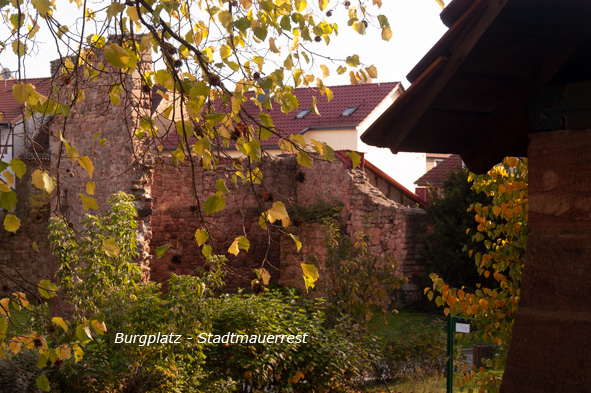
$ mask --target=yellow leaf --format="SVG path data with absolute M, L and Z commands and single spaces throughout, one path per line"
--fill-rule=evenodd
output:
M 295 375 L 293 376 L 292 380 L 294 384 L 298 382 L 300 379 L 304 377 L 304 375 L 301 371 L 297 371 Z
M 198 246 L 202 246 L 209 238 L 209 235 L 207 230 L 203 229 L 197 229 L 195 233 L 195 238 L 198 244 Z
M 326 65 L 320 65 L 320 67 L 322 70 L 323 74 L 323 78 L 327 78 L 330 74 L 330 71 Z
M 7 214 L 4 220 L 4 226 L 7 231 L 12 232 L 16 232 L 20 227 L 20 219 L 19 219 L 15 216 L 11 214 Z
M 258 268 L 260 269 L 255 269 L 255 273 L 256 272 L 258 277 L 262 280 L 264 285 L 268 285 L 270 280 L 271 276 L 268 271 L 264 268 Z
M 51 320 L 52 322 L 61 327 L 64 331 L 65 332 L 67 332 L 68 328 L 63 318 L 59 317 L 53 317 Z
M 10 315 L 9 310 L 9 305 L 10 299 L 8 298 L 4 298 L 0 300 L 0 314 L 4 316 L 8 316 Z
M 368 72 L 369 77 L 373 78 L 377 78 L 378 76 L 377 68 L 373 65 L 370 65 L 372 66 L 366 68 L 367 74 Z
M 103 247 L 107 256 L 112 257 L 118 257 L 120 254 L 120 248 L 118 244 L 115 240 L 111 238 L 108 238 L 103 240 Z
M 98 205 L 94 198 L 90 197 L 87 196 L 81 193 L 80 195 L 79 193 L 83 206 L 84 210 L 87 211 L 90 209 L 97 210 L 99 209 Z
M 92 320 L 91 323 L 92 326 L 95 331 L 98 335 L 103 335 L 107 330 L 106 326 L 104 322 L 100 322 L 97 320 Z
M 382 28 L 382 32 L 381 36 L 384 41 L 389 41 L 392 37 L 392 32 L 390 26 L 386 26 Z
M 7 170 L 8 171 L 4 171 L 2 174 L 6 180 L 6 184 L 10 189 L 14 183 L 14 176 L 11 172 Z
M 445 7 L 445 5 L 443 0 L 435 0 L 440 6 L 443 10 Z
M 306 9 L 307 3 L 307 1 L 305 0 L 294 0 L 294 4 L 297 12 L 301 13 L 302 12 Z
M 288 219 L 289 219 L 289 216 L 287 211 L 283 202 L 277 201 L 276 200 L 271 208 L 267 210 L 267 219 L 270 223 L 274 223 L 275 221 L 280 220 L 283 222 L 283 220 Z
M 240 0 L 240 3 L 244 9 L 248 10 L 252 5 L 252 0 Z
M 92 179 L 93 171 L 94 173 L 94 168 L 93 164 L 91 160 L 88 156 L 83 156 L 85 157 L 78 157 L 78 162 L 82 168 L 86 170 L 88 173 L 90 178 Z
M 30 84 L 21 83 L 17 83 L 13 85 L 12 90 L 13 95 L 16 100 L 22 105 L 25 103 L 33 91 L 33 86 Z
M 306 289 L 310 288 L 314 288 L 314 284 L 317 279 L 319 278 L 319 274 L 317 269 L 315 266 L 308 264 L 301 264 L 302 269 L 304 274 L 304 278 Z
M 88 182 L 86 185 L 86 190 L 87 194 L 92 195 L 94 195 L 96 187 L 95 183 L 93 182 Z
M 297 237 L 292 234 L 290 234 L 290 236 L 293 240 L 295 242 L 297 251 L 299 252 L 302 246 L 302 244 L 298 237 Z
M 84 352 L 83 351 L 78 344 L 75 344 L 72 348 L 74 352 L 75 362 L 76 363 L 82 359 L 83 357 Z
M 16 292 L 12 294 L 16 299 L 19 305 L 25 308 L 28 308 L 30 303 L 29 302 L 26 297 L 26 296 L 27 295 L 22 292 Z

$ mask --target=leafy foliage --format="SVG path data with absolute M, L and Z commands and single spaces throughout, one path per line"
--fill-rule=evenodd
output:
M 436 274 L 432 274 L 433 287 L 424 289 L 430 299 L 434 299 L 437 306 L 445 306 L 445 313 L 475 320 L 476 332 L 472 334 L 472 338 L 496 344 L 500 356 L 493 364 L 496 369 L 503 369 L 507 349 L 510 339 L 515 315 L 520 300 L 520 280 L 523 268 L 527 233 L 528 188 L 527 183 L 527 160 L 510 157 L 484 175 L 470 175 L 475 191 L 483 193 L 493 199 L 490 204 L 475 203 L 470 207 L 475 213 L 474 217 L 478 225 L 472 237 L 475 241 L 484 245 L 485 251 L 481 252 L 473 248 L 466 250 L 474 258 L 479 274 L 486 278 L 492 277 L 497 284 L 492 287 L 477 285 L 477 289 L 472 292 L 462 288 L 452 287 Z M 496 391 L 500 382 L 499 378 L 485 377 L 479 378 L 476 371 L 462 375 L 465 383 L 476 378 L 483 388 Z M 493 366 L 492 361 L 488 361 L 488 365 Z
M 473 182 L 468 180 L 469 174 L 468 169 L 460 169 L 450 173 L 440 192 L 434 194 L 427 209 L 428 219 L 433 228 L 428 236 L 425 246 L 421 251 L 420 260 L 425 265 L 428 272 L 435 273 L 449 285 L 455 287 L 462 286 L 475 291 L 477 283 L 482 283 L 484 278 L 479 275 L 473 260 L 462 248 L 467 245 L 470 249 L 476 249 L 481 252 L 485 250 L 484 245 L 474 240 L 471 234 L 465 230 L 469 228 L 472 232 L 476 231 L 478 224 L 474 220 L 474 215 L 469 207 L 474 203 L 488 205 L 492 200 L 482 193 L 476 192 L 472 186 Z
M 369 243 L 369 234 L 365 232 L 357 232 L 354 238 L 342 233 L 339 221 L 333 218 L 324 219 L 326 257 L 321 260 L 313 256 L 314 264 L 324 266 L 325 274 L 320 286 L 328 304 L 327 314 L 329 323 L 335 323 L 342 315 L 348 315 L 360 324 L 365 325 L 372 319 L 375 310 L 381 310 L 389 306 L 388 301 L 390 293 L 407 282 L 407 278 L 399 277 L 396 272 L 397 265 L 391 256 L 378 256 L 371 249 Z

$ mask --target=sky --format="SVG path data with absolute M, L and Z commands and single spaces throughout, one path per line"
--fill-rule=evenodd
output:
M 393 36 L 389 42 L 384 42 L 381 38 L 379 29 L 369 29 L 366 35 L 359 35 L 347 27 L 343 14 L 335 12 L 331 19 L 336 22 L 340 22 L 339 36 L 331 41 L 331 45 L 327 47 L 320 43 L 318 48 L 324 54 L 334 58 L 343 58 L 351 54 L 358 54 L 362 62 L 368 65 L 375 65 L 378 70 L 378 78 L 373 82 L 384 82 L 401 81 L 405 87 L 409 86 L 406 76 L 413 67 L 439 39 L 444 34 L 446 30 L 439 17 L 441 9 L 435 0 L 383 0 L 383 6 L 378 12 L 387 16 L 393 32 Z M 33 58 L 27 61 L 27 77 L 38 77 L 49 76 L 49 62 L 57 57 L 50 37 L 42 28 L 38 35 L 41 41 L 46 41 L 47 45 L 41 45 Z M 0 55 L 0 68 L 7 68 L 14 72 L 17 68 L 16 58 L 9 49 Z M 348 75 L 339 76 L 334 71 L 325 81 L 325 85 L 349 84 L 349 79 Z M 0 31 L 4 37 L 5 30 L 3 26 Z M 63 6 L 67 9 L 68 4 L 63 1 Z

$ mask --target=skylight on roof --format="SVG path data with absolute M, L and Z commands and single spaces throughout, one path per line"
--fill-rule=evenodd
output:
M 311 109 L 303 109 L 294 117 L 297 119 L 302 119 L 306 117 L 311 111 Z
M 342 116 L 346 117 L 351 115 L 357 110 L 359 106 L 349 106 L 342 112 L 341 116 Z

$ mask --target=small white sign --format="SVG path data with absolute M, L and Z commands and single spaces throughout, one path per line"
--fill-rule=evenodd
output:
M 470 324 L 466 323 L 456 323 L 456 332 L 459 333 L 470 333 Z

